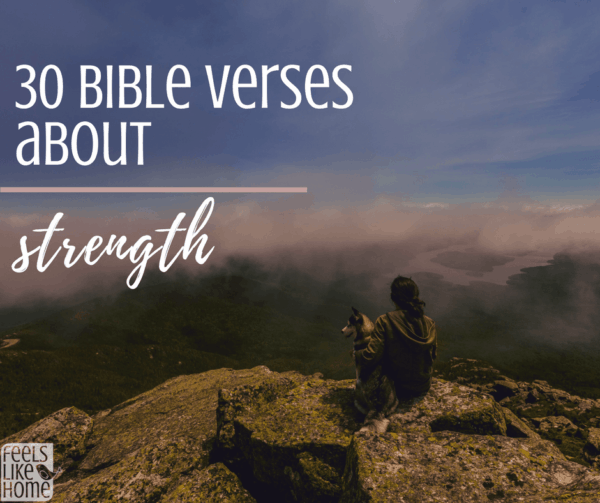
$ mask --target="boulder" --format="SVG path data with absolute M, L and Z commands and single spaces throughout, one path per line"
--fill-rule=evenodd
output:
M 434 379 L 430 390 L 426 396 L 422 399 L 407 403 L 401 403 L 399 412 L 391 417 L 391 421 L 388 431 L 394 432 L 419 431 L 424 432 L 448 430 L 466 433 L 506 435 L 506 423 L 500 406 L 488 395 L 467 387 L 439 379 Z
M 244 487 L 235 474 L 228 470 L 226 466 L 221 463 L 216 463 L 207 467 L 203 470 L 196 470 L 180 484 L 161 498 L 160 503 L 255 503 L 257 502 Z
M 140 503 L 160 500 L 162 496 L 175 486 L 183 485 L 194 470 L 206 467 L 209 462 L 202 444 L 189 443 L 189 438 L 183 437 L 179 439 L 162 440 L 150 439 L 147 446 L 125 456 L 122 460 L 96 473 L 76 481 L 72 480 L 62 484 L 55 485 L 53 503 L 78 503 L 82 501 L 114 502 L 124 500 L 135 503 Z
M 514 396 L 518 393 L 519 389 L 519 385 L 515 382 L 507 379 L 494 381 L 493 390 L 493 395 L 496 400 L 499 401 L 503 400 L 505 398 Z
M 525 402 L 529 404 L 534 403 L 535 403 L 540 399 L 540 395 L 536 388 L 530 390 L 527 395 Z
M 455 358 L 451 367 L 440 374 L 454 381 L 459 378 L 466 385 L 500 398 L 499 403 L 503 408 L 509 409 L 521 420 L 530 427 L 530 423 L 537 423 L 536 430 L 544 439 L 554 442 L 567 458 L 585 464 L 589 463 L 583 454 L 586 436 L 584 432 L 591 427 L 599 427 L 598 420 L 600 416 L 600 400 L 579 397 L 552 387 L 547 381 L 519 382 L 498 374 L 494 375 L 488 370 L 486 374 L 481 373 L 483 362 L 471 363 L 465 359 Z M 512 384 L 507 385 L 515 392 L 512 396 L 497 395 L 505 381 Z M 564 417 L 573 424 L 561 423 L 562 419 L 557 422 L 550 421 L 542 423 L 542 429 L 538 429 L 542 419 L 548 417 Z M 514 430 L 509 436 L 517 434 Z
M 296 372 L 287 372 L 281 373 L 271 372 L 259 378 L 241 385 L 236 381 L 232 381 L 230 386 L 225 386 L 218 390 L 218 406 L 216 411 L 217 429 L 217 439 L 215 455 L 220 458 L 226 459 L 234 454 L 233 438 L 235 433 L 233 420 L 243 412 L 271 402 L 282 396 L 292 389 L 310 379 Z M 315 374 L 312 378 L 317 379 L 323 375 Z
M 97 501 L 108 502 L 125 500 L 132 502 L 189 503 L 229 502 L 234 503 L 256 503 L 256 501 L 242 485 L 238 477 L 220 463 L 201 468 L 205 463 L 204 454 L 199 446 L 191 446 L 184 441 L 159 441 L 150 448 L 143 448 L 114 465 L 82 480 L 78 484 L 72 481 L 55 486 L 55 495 L 52 501 L 59 503 L 78 503 L 82 501 Z
M 347 448 L 354 432 L 361 428 L 361 417 L 354 407 L 354 380 L 340 381 L 324 380 L 317 377 L 298 384 L 273 400 L 260 399 L 248 402 L 232 417 L 234 429 L 233 445 L 252 471 L 253 477 L 261 483 L 268 484 L 284 496 L 294 495 L 302 501 L 336 501 L 341 493 L 341 477 L 344 467 Z M 250 392 L 246 389 L 237 389 L 230 395 L 238 402 L 244 401 L 243 394 Z M 220 406 L 231 408 L 224 401 Z
M 93 421 L 86 413 L 74 407 L 69 407 L 60 410 L 33 424 L 27 428 L 0 441 L 0 448 L 7 443 L 54 443 L 54 470 L 61 468 L 65 470 L 84 455 L 86 449 L 85 444 L 92 430 Z
M 392 502 L 419 503 L 447 501 L 459 501 L 463 503 L 489 501 L 558 501 L 597 502 L 600 489 L 600 475 L 576 463 L 569 462 L 550 441 L 531 439 L 516 439 L 499 436 L 468 435 L 452 432 L 436 432 L 429 435 L 418 433 L 388 433 L 378 436 L 369 436 L 359 432 L 354 436 L 350 445 L 343 480 L 344 488 L 340 503 Z
M 212 502 L 231 503 L 256 503 L 256 501 L 243 486 L 237 476 L 230 471 L 221 463 L 215 463 L 200 471 L 196 470 L 172 490 L 163 496 L 160 503 L 208 503 Z
M 541 439 L 540 435 L 535 432 L 520 419 L 509 409 L 505 407 L 501 407 L 506 421 L 507 429 L 507 436 L 515 438 L 526 438 Z
M 600 428 L 590 428 L 588 432 L 588 438 L 583 450 L 585 459 L 591 464 L 598 469 L 600 469 Z
M 388 433 L 378 435 L 359 432 L 364 418 L 354 407 L 354 381 L 324 380 L 320 374 L 305 376 L 295 372 L 275 373 L 263 366 L 248 370 L 223 369 L 172 379 L 160 386 L 91 418 L 73 407 L 58 412 L 2 442 L 54 442 L 58 459 L 68 467 L 55 485 L 53 501 L 63 503 L 128 501 L 132 503 L 252 502 L 263 501 L 326 503 L 380 501 L 398 502 L 455 501 L 597 501 L 600 488 L 600 474 L 581 465 L 569 462 L 551 441 L 543 440 L 510 410 L 502 408 L 488 393 L 435 378 L 427 396 L 404 402 L 390 419 Z M 538 424 L 547 421 L 550 430 L 572 431 L 573 424 L 566 418 L 540 418 Z M 597 433 L 590 427 L 587 451 L 595 457 Z
M 194 375 L 176 377 L 153 389 L 91 418 L 84 413 L 73 408 L 62 410 L 38 422 L 27 429 L 0 442 L 53 442 L 58 455 L 55 468 L 66 461 L 72 465 L 55 483 L 53 501 L 63 502 L 128 500 L 133 503 L 152 501 L 195 501 L 191 493 L 204 494 L 199 488 L 203 487 L 207 494 L 221 494 L 211 499 L 201 499 L 197 501 L 226 501 L 225 496 L 238 490 L 240 501 L 252 501 L 251 497 L 242 491 L 240 480 L 223 466 L 207 470 L 217 431 L 216 413 L 219 389 L 246 385 L 260 388 L 262 383 L 289 379 L 262 366 L 247 370 L 220 369 Z M 300 380 L 308 378 L 291 372 Z
M 117 463 L 127 455 L 160 439 L 174 439 L 187 438 L 191 444 L 201 445 L 208 464 L 208 455 L 216 435 L 217 426 L 215 413 L 217 406 L 219 388 L 248 384 L 257 385 L 274 374 L 267 367 L 257 367 L 250 370 L 234 371 L 230 369 L 214 370 L 200 374 L 176 377 L 149 391 L 131 399 L 96 417 L 93 432 L 88 442 L 89 452 L 79 467 L 83 471 L 94 472 L 104 467 Z
M 548 416 L 550 417 L 538 418 L 531 418 L 534 425 L 543 432 L 555 432 L 563 434 L 572 435 L 578 431 L 578 427 L 572 423 L 569 419 L 563 416 Z
M 252 476 L 262 483 L 276 488 L 282 499 L 289 495 L 298 501 L 320 502 L 337 501 L 342 491 L 342 476 L 345 465 L 347 449 L 355 432 L 360 429 L 363 417 L 354 407 L 354 381 L 333 381 L 315 377 L 302 381 L 289 382 L 290 389 L 274 399 L 257 394 L 254 389 L 246 387 L 221 392 L 217 415 L 220 419 L 219 430 L 225 437 L 223 441 L 219 438 L 218 443 L 228 445 L 227 454 L 234 460 L 242 457 L 246 463 L 246 469 L 252 471 Z M 389 432 L 415 432 L 429 435 L 432 431 L 449 430 L 466 433 L 506 435 L 506 423 L 501 409 L 491 397 L 469 388 L 434 378 L 431 390 L 424 398 L 402 403 L 398 412 L 390 418 Z M 234 434 L 230 435 L 232 424 Z

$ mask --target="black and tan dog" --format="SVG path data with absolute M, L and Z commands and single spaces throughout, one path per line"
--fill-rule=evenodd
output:
M 383 370 L 381 362 L 370 368 L 361 368 L 355 361 L 356 371 L 356 396 L 354 404 L 359 411 L 366 415 L 362 431 L 371 431 L 379 433 L 385 432 L 389 423 L 388 417 L 398 408 L 398 401 L 393 383 Z M 355 352 L 367 347 L 375 327 L 373 323 L 368 317 L 352 307 L 353 315 L 349 318 L 347 326 L 342 329 L 342 334 L 347 338 L 354 337 L 353 359 Z

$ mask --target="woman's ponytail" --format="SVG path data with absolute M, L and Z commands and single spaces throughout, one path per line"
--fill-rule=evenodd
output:
M 397 276 L 391 284 L 391 299 L 398 307 L 400 309 L 407 312 L 412 317 L 418 319 L 424 316 L 424 308 L 426 304 L 419 297 L 419 290 L 417 285 L 411 278 L 407 278 L 402 276 Z

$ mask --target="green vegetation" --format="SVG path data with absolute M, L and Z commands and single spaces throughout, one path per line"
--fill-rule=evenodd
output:
M 38 319 L 39 314 L 48 310 L 48 304 L 29 311 L 36 321 L 1 331 L 0 338 L 21 339 L 18 345 L 0 351 L 0 439 L 65 406 L 75 406 L 90 413 L 109 408 L 174 376 L 225 367 L 248 368 L 263 364 L 276 371 L 295 370 L 305 374 L 321 372 L 326 378 L 347 379 L 355 375 L 349 352 L 353 345 L 339 334 L 353 305 L 373 319 L 391 308 L 387 287 L 381 288 L 381 277 L 362 274 L 320 282 L 308 274 L 289 268 L 268 273 L 257 264 L 242 260 L 230 262 L 226 268 L 198 278 L 179 277 L 174 281 L 122 292 L 112 297 L 95 299 Z M 427 312 L 437 323 L 439 334 L 438 368 L 443 374 L 446 362 L 455 356 L 484 360 L 512 379 L 527 381 L 543 379 L 555 387 L 583 397 L 600 398 L 599 336 L 595 327 L 600 326 L 600 309 L 582 312 L 577 292 L 589 292 L 590 302 L 600 300 L 600 266 L 559 257 L 549 266 L 525 269 L 505 286 L 479 282 L 468 286 L 450 284 L 437 274 L 414 274 L 427 305 Z M 22 318 L 28 309 L 22 305 L 14 311 Z
M 112 299 L 95 300 L 60 312 L 48 318 L 0 332 L 0 337 L 20 338 L 20 344 L 0 352 L 0 439 L 61 408 L 73 405 L 91 414 L 110 407 L 151 388 L 174 376 L 201 372 L 216 368 L 247 368 L 263 364 L 276 371 L 295 369 L 305 373 L 323 372 L 334 378 L 351 377 L 353 372 L 349 355 L 350 343 L 339 335 L 339 331 L 319 317 L 313 323 L 299 317 L 292 317 L 268 308 L 204 295 L 196 291 L 183 292 L 173 285 L 164 285 L 137 291 L 127 291 Z

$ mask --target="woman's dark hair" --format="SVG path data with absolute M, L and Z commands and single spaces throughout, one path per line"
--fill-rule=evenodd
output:
M 398 307 L 400 309 L 407 312 L 412 317 L 417 319 L 423 317 L 424 313 L 425 302 L 419 299 L 419 289 L 415 282 L 410 278 L 399 276 L 394 279 L 391 285 L 391 299 Z

